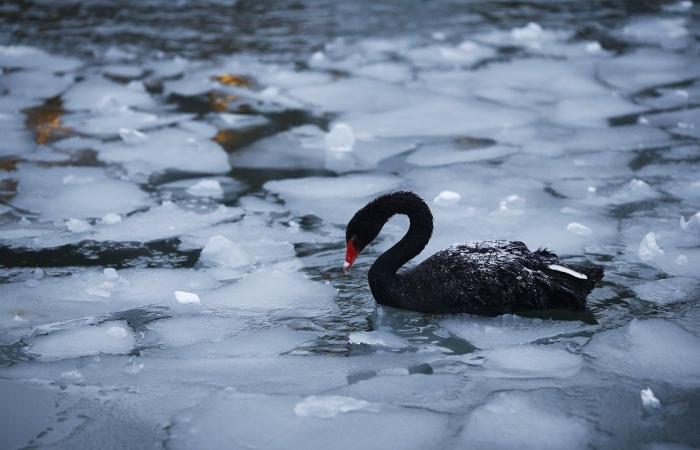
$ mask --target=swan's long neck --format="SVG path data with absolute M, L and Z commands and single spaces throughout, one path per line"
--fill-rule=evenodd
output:
M 425 247 L 431 238 L 433 227 L 433 220 L 431 212 L 425 202 L 415 195 L 411 195 L 396 199 L 389 199 L 385 205 L 377 205 L 383 209 L 385 217 L 381 217 L 385 224 L 394 214 L 402 214 L 408 216 L 410 223 L 408 231 L 399 241 L 376 260 L 370 269 L 368 275 L 370 286 L 373 290 L 381 285 L 385 285 L 392 279 L 396 277 L 396 273 L 400 267 L 420 253 Z

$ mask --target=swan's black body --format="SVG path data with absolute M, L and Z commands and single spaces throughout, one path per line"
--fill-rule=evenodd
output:
M 585 309 L 586 297 L 603 275 L 603 266 L 582 267 L 561 262 L 555 254 L 543 249 L 531 252 L 524 243 L 515 241 L 487 241 L 456 245 L 435 254 L 414 268 L 397 273 L 399 268 L 422 251 L 432 235 L 433 221 L 429 208 L 422 199 L 412 192 L 395 192 L 377 198 L 358 211 L 348 224 L 346 231 L 348 254 L 346 266 L 351 265 L 357 253 L 376 238 L 386 221 L 395 214 L 406 214 L 410 220 L 409 230 L 401 240 L 378 258 L 369 270 L 368 279 L 373 296 L 379 304 L 428 313 L 464 313 L 493 315 L 519 311 L 556 308 Z

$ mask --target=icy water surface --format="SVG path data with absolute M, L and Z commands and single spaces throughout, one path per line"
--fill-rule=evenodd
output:
M 93 448 L 516 449 L 682 449 L 700 446 L 700 81 L 699 10 L 692 2 L 328 2 L 83 2 L 21 1 L 0 6 L 0 448 Z M 522 317 L 430 316 L 375 306 L 365 276 L 374 258 L 401 236 L 408 222 L 394 218 L 348 276 L 342 273 L 344 226 L 355 210 L 376 195 L 394 189 L 413 189 L 429 202 L 435 217 L 435 234 L 418 261 L 457 241 L 518 238 L 534 248 L 544 245 L 572 262 L 604 264 L 607 276 L 591 296 L 587 315 L 554 311 Z

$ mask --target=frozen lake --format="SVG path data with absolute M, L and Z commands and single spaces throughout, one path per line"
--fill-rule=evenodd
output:
M 700 447 L 700 7 L 691 1 L 396 2 L 393 6 L 368 1 L 226 2 L 222 1 L 70 2 L 28 0 L 0 6 L 0 448 L 339 449 L 684 449 Z M 347 275 L 343 273 L 345 225 L 354 212 L 375 195 L 397 189 L 413 190 L 430 203 L 436 232 L 417 262 L 455 242 L 488 239 L 522 239 L 530 248 L 547 247 L 570 262 L 604 264 L 606 277 L 591 294 L 586 314 L 551 311 L 526 316 L 432 316 L 376 306 L 367 285 L 367 268 L 406 231 L 407 220 L 395 217 Z

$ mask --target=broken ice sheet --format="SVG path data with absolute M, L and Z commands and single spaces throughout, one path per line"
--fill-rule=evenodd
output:
M 133 184 L 110 177 L 104 169 L 81 167 L 64 167 L 42 168 L 29 165 L 21 165 L 13 175 L 18 180 L 20 188 L 17 195 L 11 202 L 15 206 L 40 214 L 43 219 L 55 220 L 60 219 L 101 217 L 106 214 L 114 212 L 127 213 L 150 204 L 149 195 Z M 80 182 L 74 182 L 70 180 L 83 180 Z
M 483 349 L 489 349 L 529 343 L 545 339 L 551 339 L 561 336 L 573 335 L 591 330 L 595 328 L 576 321 L 559 321 L 520 317 L 521 316 L 507 314 L 492 318 L 466 315 L 459 315 L 441 320 L 441 326 L 451 333 L 470 342 L 474 346 Z
M 194 409 L 177 417 L 171 433 L 171 438 L 175 448 L 190 448 L 206 437 L 208 449 L 224 449 L 246 445 L 274 449 L 303 448 L 311 450 L 332 448 L 339 449 L 384 449 L 390 447 L 409 449 L 426 449 L 437 448 L 447 428 L 447 417 L 424 410 L 392 407 L 383 408 L 381 414 L 370 411 L 361 410 L 339 413 L 333 418 L 297 417 L 293 410 L 303 399 L 291 396 L 251 394 L 229 392 L 212 397 Z M 233 414 L 237 420 L 231 420 Z
M 465 445 L 485 448 L 504 449 L 536 448 L 543 449 L 587 449 L 593 431 L 587 420 L 561 412 L 554 402 L 544 402 L 538 398 L 538 392 L 500 392 L 492 395 L 486 403 L 478 407 L 468 415 L 459 436 L 459 441 Z
M 371 175 L 360 174 L 338 177 L 311 177 L 295 179 L 268 181 L 263 187 L 267 190 L 279 194 L 290 208 L 301 214 L 314 214 L 332 222 L 347 220 L 355 210 L 362 206 L 367 199 L 371 196 L 397 188 L 400 184 L 400 179 L 396 177 L 387 175 Z
M 109 321 L 96 325 L 88 325 L 52 332 L 46 335 L 37 336 L 30 340 L 28 351 L 36 356 L 41 360 L 49 360 L 98 355 L 102 353 L 115 354 L 125 354 L 131 351 L 135 343 L 134 333 L 125 321 Z
M 215 142 L 179 128 L 166 128 L 146 133 L 148 139 L 142 142 L 128 144 L 121 142 L 110 142 L 97 146 L 98 156 L 103 161 L 123 164 L 130 172 L 150 174 L 155 171 L 170 169 L 176 169 L 187 172 L 212 173 L 224 173 L 229 171 L 230 167 L 227 156 L 223 149 Z
M 590 357 L 594 358 L 595 364 L 600 370 L 617 373 L 640 379 L 661 380 L 685 385 L 696 386 L 700 381 L 700 355 L 696 350 L 700 342 L 699 338 L 670 321 L 662 319 L 654 319 L 642 320 L 634 319 L 626 326 L 596 334 L 584 350 Z

